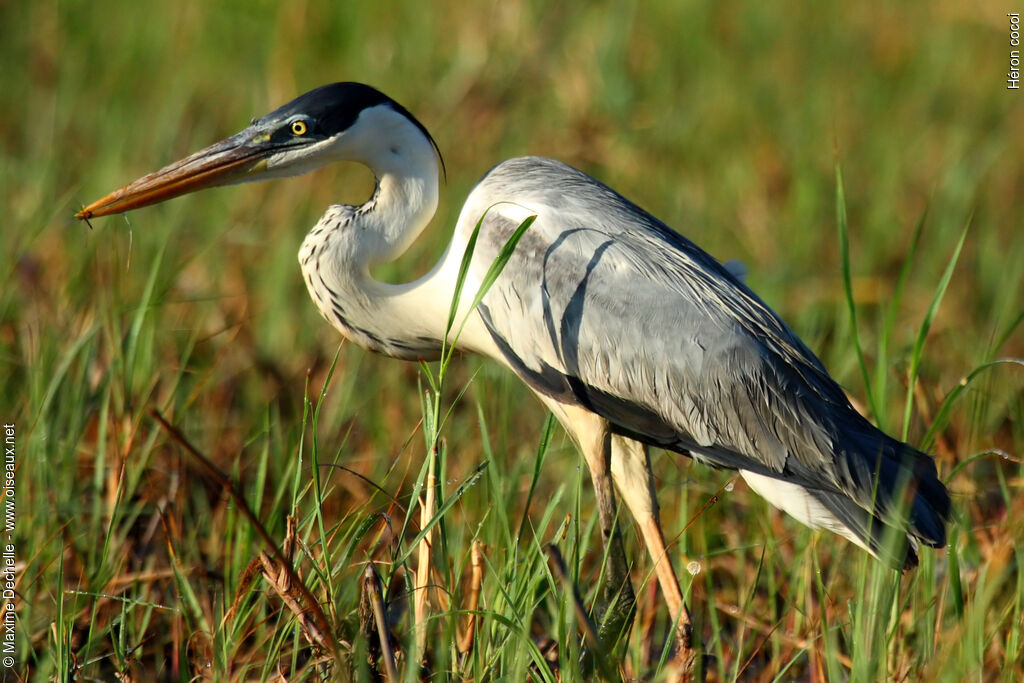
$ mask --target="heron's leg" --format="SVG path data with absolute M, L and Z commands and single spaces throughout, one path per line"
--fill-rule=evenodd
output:
M 643 443 L 614 434 L 611 438 L 611 455 L 610 470 L 621 496 L 638 524 L 645 541 L 649 555 L 654 563 L 658 580 L 671 615 L 677 625 L 677 640 L 684 650 L 692 649 L 692 627 L 689 611 L 683 601 L 682 592 L 666 548 L 660 521 L 659 510 L 648 451 Z
M 629 575 L 629 569 L 618 524 L 616 501 L 610 468 L 611 460 L 611 436 L 607 422 L 598 416 L 584 409 L 571 406 L 563 406 L 566 423 L 573 434 L 587 463 L 593 481 L 603 543 L 606 550 L 607 558 L 603 591 L 606 605 L 604 613 L 599 618 L 599 635 L 603 642 L 611 644 L 630 628 L 635 611 L 635 597 Z

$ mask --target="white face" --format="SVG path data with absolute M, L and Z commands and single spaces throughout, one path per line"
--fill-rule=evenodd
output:
M 261 174 L 262 178 L 300 175 L 325 165 L 339 161 L 352 161 L 366 164 L 379 175 L 402 170 L 424 161 L 423 156 L 434 157 L 433 147 L 424 134 L 406 117 L 384 103 L 363 110 L 353 124 L 344 131 L 318 142 L 280 151 L 267 159 L 265 172 Z M 285 125 L 296 125 L 292 120 Z M 295 116 L 297 122 L 303 117 Z

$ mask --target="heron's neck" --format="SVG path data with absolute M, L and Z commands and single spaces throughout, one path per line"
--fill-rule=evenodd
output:
M 370 200 L 355 209 L 354 223 L 360 234 L 348 235 L 353 259 L 348 265 L 368 271 L 371 267 L 394 260 L 405 252 L 428 225 L 436 210 L 438 199 L 438 168 L 432 147 L 425 159 L 410 155 L 415 162 L 396 163 L 384 168 L 372 168 L 376 179 L 376 189 Z
M 438 198 L 438 162 L 430 142 L 417 130 L 361 160 L 372 169 L 376 178 L 376 189 L 369 201 L 357 207 L 336 205 L 330 207 L 304 241 L 299 257 L 310 294 L 324 317 L 349 338 L 364 347 L 393 356 L 412 359 L 430 359 L 438 356 L 445 320 L 439 320 L 430 311 L 447 310 L 438 300 L 450 301 L 451 294 L 435 276 L 438 268 L 412 284 L 392 285 L 375 280 L 370 273 L 370 267 L 396 259 L 405 252 L 428 224 L 436 209 Z

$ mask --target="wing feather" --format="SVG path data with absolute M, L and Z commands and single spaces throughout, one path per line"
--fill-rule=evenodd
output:
M 458 230 L 469 231 L 486 211 L 473 267 L 482 274 L 526 215 L 538 215 L 480 308 L 480 315 L 507 363 L 539 392 L 584 406 L 608 419 L 618 432 L 651 444 L 685 452 L 713 466 L 747 470 L 822 491 L 823 503 L 834 509 L 837 494 L 884 518 L 900 514 L 874 483 L 882 469 L 896 480 L 936 479 L 932 459 L 883 434 L 859 415 L 816 357 L 774 312 L 729 270 L 698 247 L 610 189 L 571 167 L 548 159 L 526 158 L 507 161 L 490 171 L 470 197 Z M 942 523 L 922 519 L 919 525 L 927 543 L 942 543 Z M 941 485 L 930 487 L 938 517 L 948 516 L 948 497 Z M 494 204 L 507 196 L 516 204 Z

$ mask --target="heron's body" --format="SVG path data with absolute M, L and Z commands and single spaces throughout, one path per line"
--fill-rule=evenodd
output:
M 645 444 L 673 450 L 715 467 L 738 470 L 753 489 L 806 524 L 835 531 L 898 567 L 915 563 L 917 542 L 942 547 L 950 501 L 929 457 L 881 432 L 857 413 L 817 358 L 765 303 L 714 258 L 598 181 L 557 161 L 532 157 L 509 160 L 490 170 L 468 197 L 445 255 L 427 275 L 409 285 L 389 285 L 372 279 L 370 267 L 401 255 L 429 223 L 437 204 L 439 166 L 433 143 L 425 129 L 401 107 L 364 85 L 335 83 L 307 94 L 254 123 L 252 129 L 112 194 L 81 212 L 82 217 L 124 210 L 193 189 L 181 184 L 206 172 L 195 168 L 231 148 L 230 161 L 216 161 L 230 181 L 248 180 L 243 174 L 288 175 L 339 159 L 369 165 L 378 180 L 373 198 L 359 207 L 332 205 L 306 238 L 298 256 L 310 293 L 324 317 L 351 339 L 369 349 L 403 359 L 429 359 L 438 356 L 459 269 L 471 234 L 480 227 L 457 318 L 467 320 L 458 345 L 502 362 L 528 384 L 578 441 L 594 477 L 606 534 L 612 519 L 609 473 L 641 527 L 656 563 L 665 552 Z M 477 310 L 469 307 L 485 274 L 515 230 L 530 216 L 536 217 Z M 658 573 L 670 604 L 679 607 L 678 585 L 667 562 L 660 562 Z M 881 542 L 887 528 L 907 536 L 906 548 L 889 548 Z M 253 167 L 251 147 L 281 138 Z M 298 117 L 304 122 L 301 135 L 283 136 Z M 324 127 L 320 139 L 305 141 L 318 125 Z

